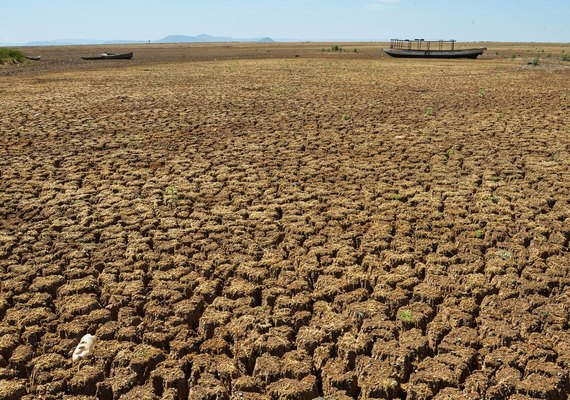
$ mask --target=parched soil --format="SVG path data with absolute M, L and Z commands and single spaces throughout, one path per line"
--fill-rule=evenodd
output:
M 331 55 L 319 49 L 310 54 L 286 50 L 287 57 L 158 62 L 167 52 L 146 63 L 58 64 L 44 70 L 36 66 L 0 70 L 0 400 L 33 399 L 250 399 L 309 400 L 321 397 L 329 399 L 566 399 L 570 392 L 570 264 L 568 255 L 570 234 L 570 66 L 553 60 L 537 67 L 505 58 L 463 61 L 399 60 L 358 56 L 359 52 Z M 86 332 L 99 338 L 92 355 L 75 364 L 70 355 Z

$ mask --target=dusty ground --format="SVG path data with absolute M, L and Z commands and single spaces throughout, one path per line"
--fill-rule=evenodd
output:
M 570 265 L 569 261 L 570 129 L 569 121 L 570 65 L 552 57 L 536 67 L 525 64 L 522 46 L 491 49 L 485 59 L 464 61 L 396 60 L 380 56 L 372 44 L 337 55 L 320 50 L 329 45 L 301 45 L 224 47 L 218 46 L 148 48 L 135 53 L 135 61 L 101 63 L 76 61 L 88 48 L 48 49 L 44 62 L 0 68 L 0 399 L 312 399 L 322 396 L 331 399 L 405 398 L 412 399 L 565 399 L 570 393 Z M 70 354 L 86 332 L 99 337 L 93 356 L 73 365 Z M 570 49 L 553 45 L 558 55 Z M 172 51 L 168 64 L 159 63 Z
M 146 44 L 124 45 L 76 46 L 26 47 L 19 49 L 29 56 L 42 55 L 41 62 L 29 62 L 24 65 L 4 67 L 0 64 L 0 75 L 34 74 L 58 71 L 75 71 L 123 67 L 127 65 L 146 66 L 150 64 L 158 64 L 194 61 L 214 61 L 256 59 L 308 58 L 315 59 L 370 60 L 389 59 L 380 49 L 389 47 L 389 43 L 307 43 L 267 43 L 253 44 L 249 43 L 203 44 Z M 457 43 L 456 48 L 472 48 L 485 47 L 489 49 L 478 59 L 487 60 L 510 60 L 514 64 L 526 64 L 538 56 L 546 63 L 559 62 L 561 58 L 570 54 L 570 44 L 536 43 L 529 44 L 521 43 L 498 43 L 482 42 L 480 43 Z M 89 61 L 81 60 L 81 56 L 97 55 L 104 52 L 124 53 L 134 51 L 134 58 L 129 61 Z M 334 45 L 342 48 L 342 52 L 330 51 Z

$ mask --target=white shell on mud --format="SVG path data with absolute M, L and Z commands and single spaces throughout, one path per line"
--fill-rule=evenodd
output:
M 96 337 L 90 334 L 87 334 L 82 337 L 80 342 L 76 348 L 72 356 L 72 361 L 76 361 L 85 357 L 92 353 L 93 347 L 96 340 Z

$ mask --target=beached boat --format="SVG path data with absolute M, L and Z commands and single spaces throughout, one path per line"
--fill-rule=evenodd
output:
M 484 52 L 487 48 L 455 49 L 456 40 L 447 40 L 427 41 L 423 39 L 406 40 L 398 39 L 392 39 L 390 45 L 390 49 L 382 49 L 385 53 L 393 57 L 420 58 L 466 58 L 475 59 Z
M 37 55 L 39 56 L 25 56 L 26 59 L 35 61 L 39 61 L 41 59 L 41 55 Z
M 86 56 L 80 57 L 84 60 L 103 60 L 124 59 L 132 59 L 134 53 L 130 52 L 128 53 L 115 54 L 113 53 L 103 53 L 97 56 Z

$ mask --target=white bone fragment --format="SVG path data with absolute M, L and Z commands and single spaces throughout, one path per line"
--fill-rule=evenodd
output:
M 87 334 L 82 337 L 80 342 L 76 348 L 72 356 L 72 361 L 76 361 L 85 357 L 92 353 L 94 345 L 96 341 L 96 337 L 90 334 Z

